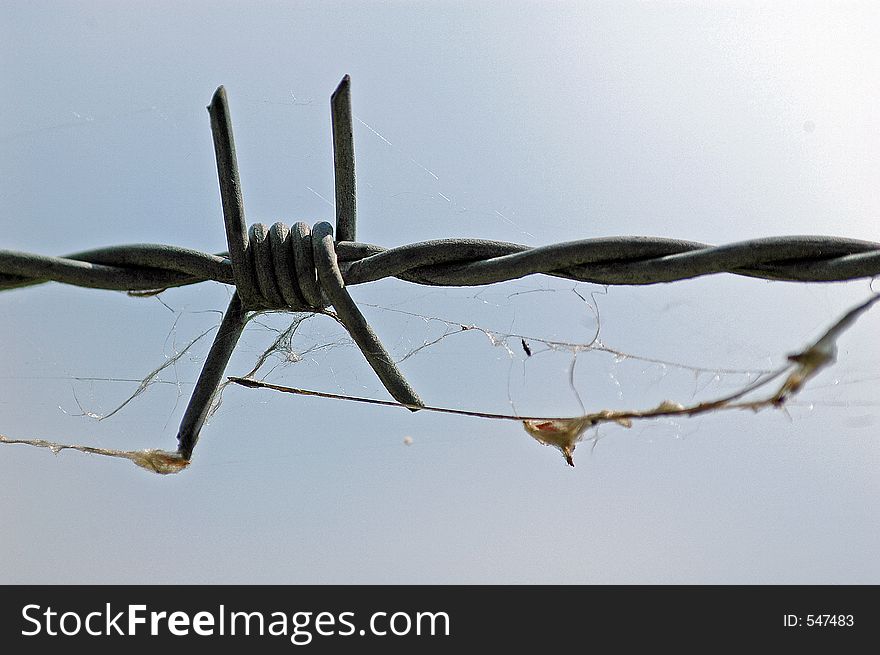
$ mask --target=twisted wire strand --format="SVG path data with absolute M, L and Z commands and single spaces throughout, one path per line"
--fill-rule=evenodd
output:
M 347 330 L 387 390 L 397 401 L 415 411 L 424 406 L 349 295 L 346 287 L 392 277 L 418 284 L 437 286 L 481 286 L 541 273 L 578 281 L 617 285 L 646 285 L 723 273 L 777 280 L 824 283 L 880 275 L 880 243 L 828 236 L 787 236 L 750 240 L 720 246 L 669 238 L 626 236 L 585 239 L 534 247 L 513 243 L 475 239 L 439 239 L 390 248 L 356 242 L 356 191 L 351 113 L 350 77 L 345 76 L 331 99 L 336 190 L 336 238 L 330 223 L 264 226 L 261 222 L 247 227 L 227 97 L 223 86 L 217 89 L 208 108 L 211 123 L 228 251 L 214 255 L 171 245 L 139 244 L 105 247 L 57 257 L 0 249 L 0 290 L 24 287 L 51 281 L 90 288 L 132 291 L 155 291 L 212 280 L 236 287 L 201 372 L 178 431 L 178 457 L 188 463 L 234 348 L 252 312 L 271 310 L 320 312 L 334 316 Z
M 537 274 L 547 274 L 579 281 L 616 285 L 644 285 L 688 279 L 710 274 L 727 273 L 765 279 L 804 282 L 833 282 L 880 275 L 880 243 L 837 237 L 813 236 L 780 236 L 745 241 L 719 246 L 684 240 L 649 237 L 614 237 L 587 239 L 537 247 L 478 239 L 444 239 L 421 242 L 388 249 L 372 244 L 341 241 L 334 244 L 344 284 L 350 286 L 392 277 L 415 283 L 434 286 L 480 286 Z M 10 289 L 52 281 L 84 287 L 114 290 L 152 290 L 193 284 L 210 280 L 235 285 L 232 264 L 226 253 L 210 254 L 175 246 L 151 244 L 134 244 L 92 250 L 56 257 L 0 249 L 0 289 Z M 301 222 L 289 229 L 279 222 L 268 229 L 258 223 L 249 230 L 256 248 L 250 248 L 247 263 L 257 282 L 256 296 L 262 306 L 309 307 L 326 306 L 315 281 L 315 270 L 308 244 L 309 227 Z M 294 247 L 293 266 L 280 250 Z M 291 287 L 292 279 L 303 287 Z
M 180 454 L 189 461 L 222 378 L 225 368 L 246 324 L 249 311 L 274 310 L 320 312 L 332 305 L 337 320 L 344 325 L 369 364 L 385 387 L 399 402 L 416 407 L 424 404 L 406 380 L 349 294 L 339 268 L 333 237 L 333 228 L 329 223 L 320 222 L 310 229 L 305 223 L 296 223 L 292 229 L 279 222 L 268 228 L 262 224 L 251 225 L 243 244 L 242 261 L 245 268 L 234 271 L 236 288 L 207 358 L 182 421 L 178 436 Z M 250 296 L 244 297 L 239 282 L 245 279 Z

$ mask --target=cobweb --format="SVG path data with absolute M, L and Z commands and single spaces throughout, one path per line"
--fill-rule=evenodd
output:
M 609 423 L 628 428 L 638 420 L 679 419 L 730 409 L 760 410 L 771 407 L 784 408 L 797 402 L 794 398 L 812 377 L 837 360 L 837 339 L 880 298 L 876 293 L 841 315 L 811 345 L 789 354 L 785 361 L 774 368 L 741 368 L 701 365 L 642 355 L 607 345 L 602 338 L 602 313 L 597 298 L 608 295 L 608 290 L 588 291 L 579 284 L 566 289 L 557 286 L 514 291 L 506 296 L 508 305 L 495 304 L 487 290 L 465 297 L 470 301 L 506 309 L 511 319 L 506 329 L 365 302 L 376 314 L 389 314 L 402 321 L 400 335 L 393 349 L 400 364 L 438 352 L 441 358 L 454 360 L 456 355 L 442 352 L 448 344 L 476 336 L 482 347 L 469 348 L 479 356 L 467 358 L 485 371 L 477 384 L 505 394 L 508 412 L 465 405 L 465 399 L 473 397 L 470 392 L 443 406 L 429 404 L 422 410 L 468 416 L 478 419 L 519 420 L 527 434 L 542 444 L 558 448 L 569 465 L 574 466 L 574 448 L 586 438 L 596 446 L 599 426 Z M 348 346 L 347 340 L 297 339 L 300 328 L 321 314 L 296 314 L 291 317 L 270 313 L 254 315 L 251 324 L 274 337 L 243 375 L 232 376 L 217 392 L 213 412 L 220 406 L 225 388 L 231 382 L 246 386 L 345 401 L 407 407 L 395 402 L 338 393 L 281 385 L 288 377 L 296 377 L 296 367 L 307 359 L 326 358 L 334 350 Z M 528 330 L 517 330 L 515 298 L 559 293 L 576 298 L 575 326 L 588 327 L 583 341 L 547 336 Z M 128 451 L 66 444 L 42 439 L 17 439 L 0 435 L 0 442 L 49 448 L 56 454 L 66 449 L 129 459 L 142 468 L 163 474 L 179 472 L 190 463 L 175 453 L 155 449 Z M 641 408 L 633 405 L 616 372 L 626 364 L 634 364 L 641 369 L 643 383 L 650 368 L 660 373 L 644 387 L 661 385 L 672 372 L 693 376 L 694 385 L 689 396 L 675 400 L 666 397 Z M 162 377 L 166 370 L 174 371 L 182 357 L 212 330 L 206 330 L 187 342 L 138 382 L 137 388 L 112 410 L 102 414 L 85 408 L 75 396 L 82 417 L 102 421 L 121 412 L 154 384 L 174 382 L 180 388 L 180 376 L 171 381 Z M 587 357 L 607 359 L 609 372 L 605 383 L 622 406 L 586 406 L 577 369 L 578 361 Z M 526 384 L 537 377 L 537 385 L 559 397 L 564 386 L 578 409 L 570 414 L 554 414 L 546 396 L 535 402 L 535 392 Z M 557 375 L 532 375 L 528 365 L 543 358 Z M 492 360 L 507 367 L 507 376 L 494 376 L 485 363 Z M 463 365 L 451 368 L 459 379 L 472 373 Z M 348 385 L 362 376 L 347 373 Z M 287 322 L 283 327 L 274 326 L 275 318 Z M 528 299 L 531 311 L 541 304 Z M 117 378 L 103 378 L 103 382 L 124 382 Z M 724 391 L 725 384 L 734 386 L 734 391 Z M 176 316 L 172 328 L 173 332 L 181 315 Z
M 427 288 L 389 280 L 351 289 L 356 301 L 415 388 L 426 389 L 430 406 L 483 418 L 520 420 L 527 436 L 559 449 L 570 465 L 575 445 L 584 438 L 597 444 L 602 424 L 627 425 L 648 418 L 658 427 L 678 433 L 687 417 L 731 407 L 757 409 L 773 406 L 789 412 L 821 406 L 845 412 L 855 405 L 874 403 L 851 393 L 852 388 L 868 389 L 878 378 L 850 361 L 845 371 L 813 384 L 811 378 L 836 358 L 835 341 L 870 292 L 862 281 L 835 287 L 847 289 L 846 301 L 830 299 L 830 291 L 801 292 L 790 310 L 778 310 L 795 285 L 716 277 L 692 282 L 639 289 L 578 284 L 541 275 L 482 288 Z M 391 245 L 387 225 L 370 226 L 371 216 L 380 215 L 394 227 L 395 217 L 421 215 L 432 231 L 406 224 L 395 236 L 399 241 L 473 235 L 539 245 L 536 226 L 541 220 L 453 182 L 426 155 L 416 155 L 370 116 L 355 115 L 362 233 L 375 234 L 374 242 Z M 244 352 L 227 374 L 257 386 L 328 394 L 327 403 L 388 397 L 340 326 L 321 314 L 267 313 L 251 318 L 243 342 Z M 169 322 L 166 342 L 152 369 L 125 376 L 68 375 L 72 404 L 61 403 L 63 412 L 88 421 L 117 420 L 158 386 L 174 389 L 175 396 L 164 417 L 164 428 L 174 423 L 190 393 L 217 323 L 179 326 L 199 312 L 186 308 L 195 291 L 178 288 L 148 299 Z M 178 472 L 186 465 L 172 453 L 65 445 L 62 441 L 2 437 L 2 441 L 124 457 L 156 473 Z M 296 197 L 326 214 L 333 201 L 332 176 L 304 179 Z M 251 121 L 265 106 L 309 113 L 324 109 L 291 90 L 288 97 L 250 102 Z M 152 107 L 144 112 L 165 121 L 173 113 Z M 228 382 L 218 391 L 211 413 L 221 408 Z M 45 128 L 54 130 L 80 126 L 82 119 Z M 726 298 L 751 299 L 743 306 L 730 304 Z M 810 380 L 810 397 L 798 392 Z M 809 315 L 809 322 L 789 319 Z

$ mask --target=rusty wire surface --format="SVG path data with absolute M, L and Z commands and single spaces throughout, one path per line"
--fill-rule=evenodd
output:
M 512 243 L 474 239 L 440 239 L 391 248 L 357 242 L 354 153 L 351 123 L 350 81 L 347 75 L 331 97 L 336 193 L 336 241 L 333 226 L 323 221 L 311 227 L 303 223 L 246 226 L 243 202 L 225 89 L 219 87 L 209 106 L 229 252 L 210 254 L 169 245 L 137 244 L 107 247 L 56 257 L 0 249 L 0 290 L 24 287 L 50 281 L 99 289 L 147 292 L 210 281 L 234 285 L 236 289 L 200 375 L 178 433 L 178 456 L 188 463 L 230 357 L 251 312 L 272 310 L 325 312 L 343 324 L 391 395 L 400 403 L 414 410 L 424 404 L 402 375 L 347 292 L 346 287 L 392 277 L 418 284 L 438 286 L 479 286 L 541 273 L 583 282 L 614 285 L 646 285 L 725 273 L 775 280 L 803 282 L 832 282 L 880 275 L 880 243 L 829 236 L 787 236 L 750 240 L 720 246 L 675 239 L 633 236 L 597 238 L 533 247 Z

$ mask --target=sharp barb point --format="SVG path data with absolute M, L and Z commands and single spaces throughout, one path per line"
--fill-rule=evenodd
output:
M 226 96 L 225 87 L 221 84 L 215 91 L 212 97 L 211 104 L 209 108 L 219 102 L 225 102 Z
M 347 73 L 342 79 L 335 90 L 331 96 L 331 98 L 335 101 L 336 98 L 340 93 L 345 91 L 350 85 L 351 80 L 349 75 Z
M 356 241 L 356 186 L 350 84 L 350 77 L 346 74 L 331 97 L 331 117 L 333 137 L 336 213 L 336 235 L 339 241 Z

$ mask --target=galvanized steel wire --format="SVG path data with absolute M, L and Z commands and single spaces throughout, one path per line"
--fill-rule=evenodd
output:
M 236 289 L 198 381 L 178 434 L 180 456 L 189 460 L 228 361 L 251 311 L 280 310 L 321 312 L 332 305 L 337 319 L 342 322 L 392 396 L 405 405 L 419 406 L 423 404 L 397 368 L 347 292 L 346 287 L 392 277 L 418 284 L 437 286 L 481 286 L 541 274 L 606 285 L 648 285 L 723 273 L 781 281 L 830 282 L 880 276 L 880 243 L 829 236 L 784 236 L 750 240 L 719 246 L 676 239 L 630 236 L 585 239 L 536 247 L 479 239 L 439 239 L 390 248 L 355 241 L 356 227 L 354 152 L 351 124 L 350 81 L 347 75 L 331 98 L 336 186 L 336 242 L 330 223 L 263 226 L 259 223 L 247 229 L 227 101 L 222 86 L 209 105 L 229 252 L 211 254 L 170 245 L 136 244 L 106 247 L 58 257 L 0 249 L 0 290 L 53 282 L 106 290 L 153 291 L 210 281 L 234 285 Z
M 712 274 L 725 273 L 772 280 L 800 282 L 831 282 L 880 276 L 880 243 L 839 237 L 803 235 L 761 238 L 719 246 L 684 240 L 653 237 L 608 237 L 580 240 L 535 247 L 513 243 L 475 239 L 438 239 L 387 249 L 374 244 L 338 241 L 334 247 L 346 287 L 392 277 L 414 283 L 436 286 L 479 286 L 540 274 L 606 285 L 645 285 L 689 279 Z M 155 244 L 132 244 L 89 250 L 59 257 L 0 249 L 0 289 L 23 287 L 51 281 L 83 287 L 112 290 L 143 291 L 182 286 L 208 281 L 235 284 L 233 265 L 227 253 L 210 254 L 176 246 Z

